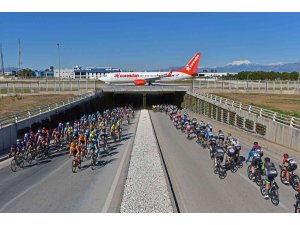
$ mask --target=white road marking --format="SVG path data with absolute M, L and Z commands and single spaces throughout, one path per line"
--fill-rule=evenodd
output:
M 49 178 L 49 177 L 57 172 L 62 168 L 68 163 L 70 163 L 70 162 L 68 159 L 67 161 L 47 175 L 42 179 L 38 182 L 30 186 L 22 192 L 3 205 L 0 209 L 0 212 L 3 212 L 8 206 L 19 198 L 21 197 L 33 188 L 39 185 Z

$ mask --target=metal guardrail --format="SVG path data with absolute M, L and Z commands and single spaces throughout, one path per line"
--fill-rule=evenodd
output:
M 226 89 L 247 90 L 256 90 L 273 91 L 280 90 L 278 91 L 289 90 L 300 90 L 300 82 L 298 81 L 281 81 L 259 80 L 226 80 L 226 78 L 222 79 L 210 80 L 205 80 L 197 78 L 194 81 L 194 86 L 195 88 L 208 89 Z
M 95 95 L 95 92 L 91 92 L 78 96 L 69 98 L 65 100 L 50 104 L 44 105 L 28 110 L 13 114 L 6 116 L 0 116 L 0 129 L 4 127 L 12 124 L 17 123 L 20 121 L 48 112 L 52 110 L 57 109 L 76 102 L 81 100 L 92 96 Z
M 276 122 L 285 125 L 287 125 L 296 129 L 300 129 L 300 118 L 290 116 L 279 113 L 274 111 L 261 108 L 251 105 L 245 104 L 222 97 L 211 94 L 206 93 L 202 93 L 198 91 L 194 90 L 189 90 L 188 89 L 187 94 L 192 94 L 204 97 L 213 101 L 221 103 L 225 105 L 226 106 L 230 106 L 240 110 L 247 111 L 247 112 L 255 114 L 261 117 L 267 118 L 273 120 L 273 122 Z

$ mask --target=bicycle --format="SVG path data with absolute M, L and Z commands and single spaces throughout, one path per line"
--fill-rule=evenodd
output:
M 279 203 L 279 194 L 278 190 L 279 188 L 275 180 L 271 180 L 273 181 L 270 181 L 269 197 L 270 197 L 272 204 L 277 206 Z M 265 196 L 267 190 L 266 189 L 266 181 L 264 178 L 261 182 L 260 188 L 261 192 L 262 195 Z
M 294 190 L 297 191 L 298 189 L 298 185 L 299 187 L 300 181 L 299 176 L 295 174 L 295 171 L 293 171 L 289 172 L 289 183 L 285 183 L 286 179 L 286 168 L 281 166 L 280 164 L 279 167 L 281 169 L 280 176 L 281 182 L 286 185 L 291 185 Z
M 30 147 L 28 149 L 27 153 L 26 160 L 30 166 L 32 164 L 32 160 L 35 159 L 39 158 L 38 157 L 38 152 L 36 148 L 34 146 L 30 145 Z
M 295 213 L 300 213 L 300 193 L 299 193 L 295 195 L 296 203 L 294 205 L 295 209 Z
M 262 178 L 262 172 L 260 168 L 261 168 L 262 163 L 261 163 L 257 166 L 255 166 L 255 171 L 253 175 L 251 168 L 251 165 L 248 166 L 247 170 L 248 178 L 253 181 L 256 182 L 257 185 L 260 186 L 261 186 Z
M 238 169 L 236 164 L 235 159 L 233 156 L 229 156 L 228 158 L 226 157 L 227 159 L 225 163 L 225 167 L 229 168 L 232 173 L 235 173 L 237 170 Z
M 226 176 L 226 170 L 224 170 L 222 164 L 221 166 L 222 160 L 219 158 L 216 159 L 216 157 L 213 163 L 213 169 L 215 174 L 218 174 L 220 179 L 224 179 Z
M 80 154 L 79 156 L 73 155 L 72 164 L 72 172 L 75 173 L 76 171 L 77 166 L 79 170 L 81 167 L 81 163 Z
M 92 170 L 94 170 L 96 166 L 97 160 L 97 154 L 95 153 L 95 149 L 93 148 L 91 148 L 91 154 L 90 165 Z
M 24 168 L 24 161 L 25 161 L 24 157 L 22 153 L 17 152 L 14 156 L 14 157 L 11 162 L 11 169 L 14 173 L 15 172 L 17 171 L 17 167 Z

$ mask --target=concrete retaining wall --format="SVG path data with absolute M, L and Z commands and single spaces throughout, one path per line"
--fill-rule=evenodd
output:
M 254 125 L 253 129 L 248 131 L 256 132 L 256 128 L 257 124 L 261 124 L 261 125 L 265 126 L 266 130 L 264 135 L 260 135 L 268 140 L 295 150 L 300 151 L 300 130 L 274 121 L 271 119 L 262 117 L 258 115 L 224 104 L 213 100 L 204 96 L 199 96 L 195 94 L 191 94 L 192 97 L 193 95 L 196 99 L 193 100 L 187 98 L 186 106 L 200 113 L 205 114 L 205 108 L 201 109 L 201 105 L 197 104 L 196 98 L 197 99 L 200 99 L 210 104 L 219 108 L 222 112 L 222 115 L 226 110 L 232 112 L 236 114 L 236 120 L 237 116 L 242 117 L 243 121 L 243 126 L 240 128 L 247 130 L 245 127 L 245 121 L 248 120 L 253 121 Z M 237 126 L 237 124 L 235 121 L 234 125 Z M 215 118 L 217 116 L 209 116 Z

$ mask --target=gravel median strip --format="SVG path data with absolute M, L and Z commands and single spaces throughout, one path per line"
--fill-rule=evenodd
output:
M 139 120 L 138 126 L 131 156 L 131 159 L 128 173 L 123 197 L 120 209 L 120 213 L 170 213 L 174 212 L 171 202 L 166 180 L 160 158 L 159 152 L 150 118 L 148 110 L 142 110 Z

